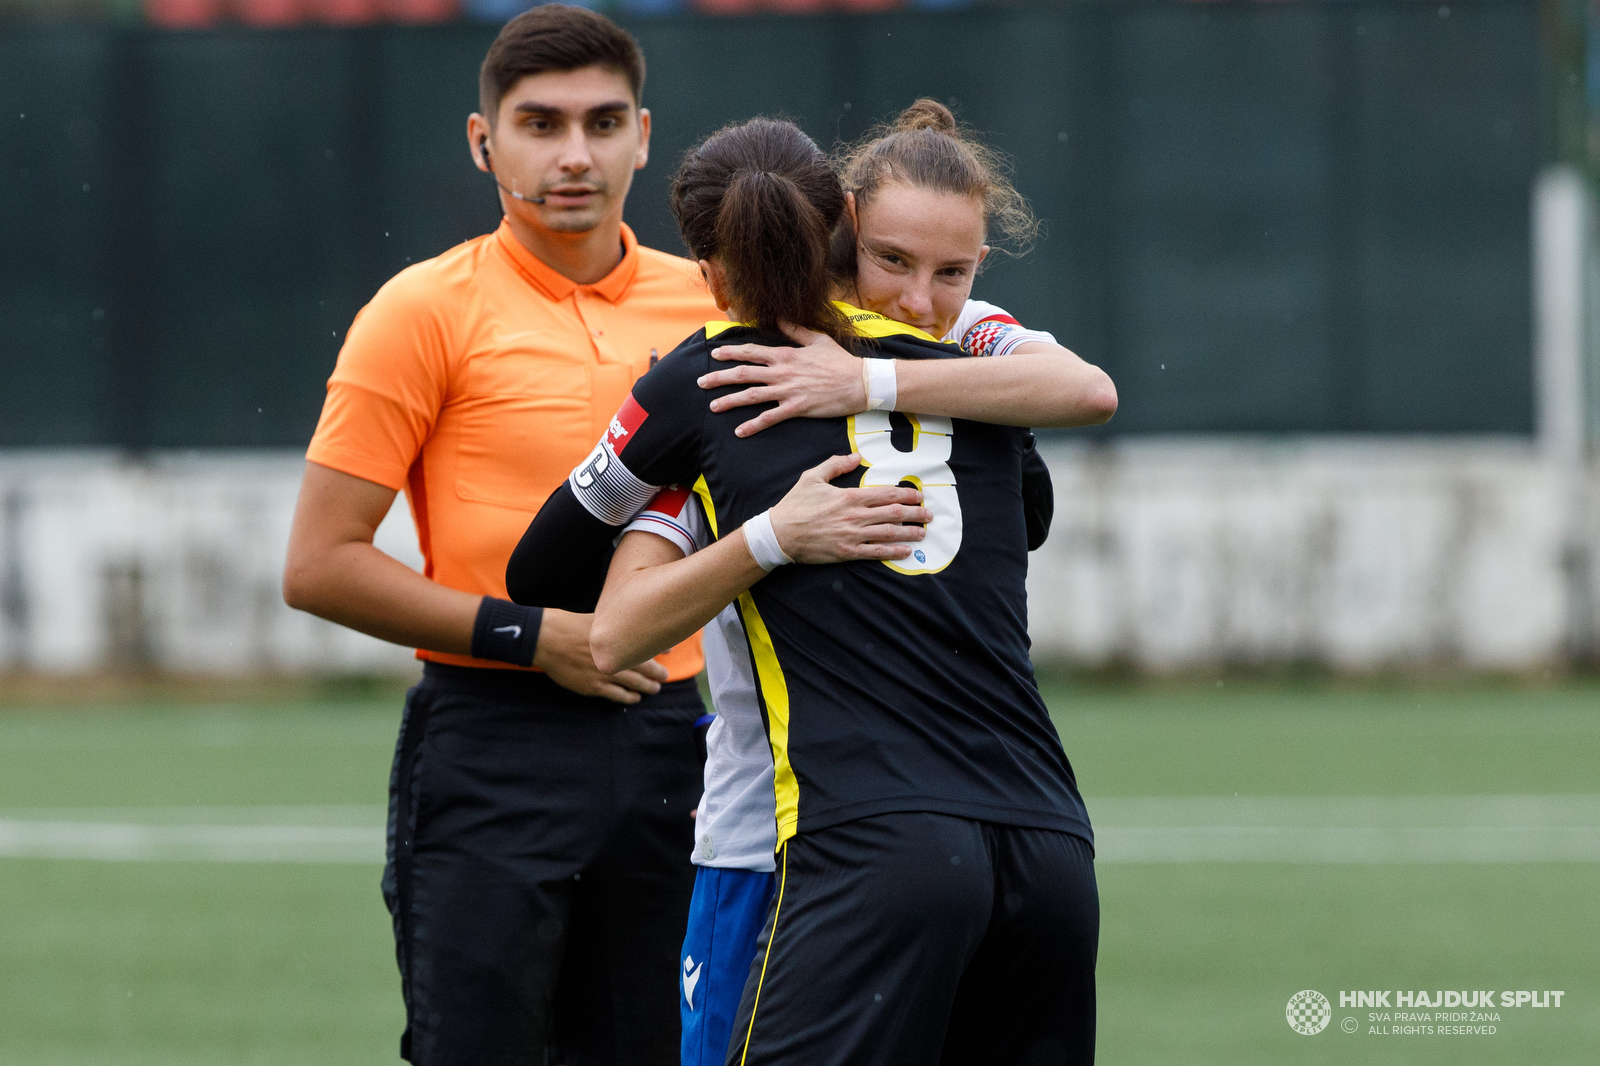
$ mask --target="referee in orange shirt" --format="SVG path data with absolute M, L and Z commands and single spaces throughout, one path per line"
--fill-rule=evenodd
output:
M 489 50 L 480 77 L 481 112 L 467 120 L 471 155 L 498 182 L 504 221 L 498 230 L 402 271 L 357 316 L 340 353 L 309 455 L 289 547 L 283 591 L 289 605 L 420 652 L 424 679 L 408 695 L 390 786 L 389 851 L 382 888 L 393 918 L 408 1021 L 400 1054 L 418 1066 L 572 1063 L 644 1066 L 677 1062 L 676 968 L 693 881 L 691 811 L 703 786 L 693 724 L 703 711 L 693 679 L 703 665 L 697 638 L 648 663 L 607 676 L 595 669 L 588 646 L 590 616 L 520 607 L 505 599 L 505 563 L 533 514 L 585 455 L 652 360 L 719 314 L 691 262 L 639 246 L 621 216 L 633 173 L 647 162 L 650 116 L 639 105 L 645 62 L 630 34 L 583 8 L 544 5 L 509 22 Z M 427 567 L 420 576 L 371 544 L 398 490 L 406 492 Z

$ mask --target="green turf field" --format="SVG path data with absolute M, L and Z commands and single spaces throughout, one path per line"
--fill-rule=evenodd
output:
M 1361 688 L 1209 683 L 1181 688 L 1054 686 L 1047 693 L 1101 834 L 1100 1062 L 1109 1064 L 1380 1063 L 1595 1063 L 1600 1046 L 1600 688 Z M 394 1061 L 401 1014 L 387 921 L 377 890 L 381 811 L 399 706 L 387 697 L 369 702 L 292 701 L 240 706 L 131 705 L 0 710 L 0 854 L 73 857 L 0 857 L 0 1064 L 380 1064 Z M 1476 990 L 1563 990 L 1561 1007 L 1498 1009 L 1494 1035 L 1373 1035 L 1365 1009 L 1339 1009 L 1339 990 Z M 1333 999 L 1332 1025 L 1313 1037 L 1289 1029 L 1284 1006 L 1302 988 Z

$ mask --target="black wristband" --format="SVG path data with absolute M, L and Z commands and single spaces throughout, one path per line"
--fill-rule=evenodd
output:
M 475 620 L 471 644 L 471 657 L 515 664 L 524 668 L 533 664 L 542 617 L 542 608 L 523 606 L 485 595 L 482 600 Z

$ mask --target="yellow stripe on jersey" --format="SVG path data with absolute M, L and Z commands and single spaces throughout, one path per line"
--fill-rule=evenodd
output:
M 779 846 L 795 833 L 798 816 L 798 783 L 788 758 L 789 701 L 786 682 L 770 635 L 748 591 L 737 599 L 756 669 L 756 680 L 767 708 L 769 741 L 773 751 L 775 774 L 775 791 Z M 692 488 L 700 499 L 713 536 L 719 537 L 716 509 L 706 480 L 702 474 Z
M 789 700 L 786 682 L 771 636 L 748 591 L 739 596 L 737 601 L 756 668 L 757 682 L 767 709 L 769 741 L 773 752 L 778 846 L 795 835 L 798 821 L 798 783 L 789 758 Z
M 718 524 L 714 505 L 708 485 L 703 475 L 700 475 L 693 486 L 693 491 L 701 500 L 704 513 L 714 538 L 719 536 Z
M 881 338 L 891 336 L 908 336 L 936 343 L 946 343 L 915 327 L 888 318 L 879 314 L 836 301 L 835 305 L 846 317 L 859 335 L 871 338 Z M 708 339 L 713 338 L 729 329 L 736 327 L 751 328 L 750 324 L 723 320 L 707 322 L 705 329 Z M 951 347 L 959 347 L 952 343 Z
M 773 752 L 775 771 L 775 791 L 779 846 L 795 833 L 798 816 L 798 783 L 788 758 L 789 701 L 786 682 L 770 635 L 749 593 L 745 591 L 737 600 L 756 668 L 758 686 L 767 708 L 769 739 Z M 702 474 L 692 488 L 700 499 L 713 536 L 719 536 L 716 509 L 706 480 Z

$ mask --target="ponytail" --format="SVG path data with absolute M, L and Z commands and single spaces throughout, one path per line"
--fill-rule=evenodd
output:
M 723 266 L 731 300 L 750 325 L 775 333 L 781 323 L 790 323 L 827 334 L 847 346 L 855 332 L 832 302 L 828 257 L 830 241 L 844 211 L 844 192 L 821 150 L 791 122 L 756 119 L 720 130 L 687 154 L 672 182 L 671 205 L 689 252 L 696 260 L 717 258 Z

